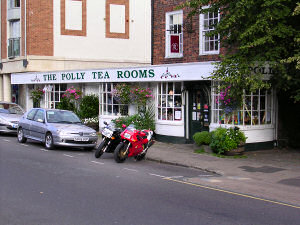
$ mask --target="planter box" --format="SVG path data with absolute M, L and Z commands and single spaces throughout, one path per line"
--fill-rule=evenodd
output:
M 242 155 L 244 153 L 245 149 L 245 147 L 243 146 L 238 147 L 237 149 L 233 149 L 229 151 L 225 151 L 224 154 L 225 155 L 229 156 Z

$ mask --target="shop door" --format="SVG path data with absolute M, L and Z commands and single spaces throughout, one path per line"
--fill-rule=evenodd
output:
M 210 93 L 208 88 L 206 87 L 200 87 L 197 89 L 190 90 L 190 92 L 189 97 L 190 95 L 189 104 L 189 119 L 190 117 L 189 124 L 189 138 L 192 140 L 193 135 L 197 132 L 205 131 L 209 131 L 210 117 L 210 112 L 209 95 Z

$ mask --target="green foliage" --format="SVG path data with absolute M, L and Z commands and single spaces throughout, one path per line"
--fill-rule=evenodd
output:
M 113 95 L 116 100 L 123 104 L 130 104 L 132 100 L 131 97 L 131 89 L 130 85 L 123 83 L 119 83 L 121 84 L 117 84 L 113 90 Z
M 140 130 L 145 129 L 155 130 L 154 107 L 153 109 L 153 106 L 150 106 L 150 107 L 141 113 L 136 114 L 131 116 L 120 117 L 116 119 L 112 120 L 116 125 L 117 127 L 122 128 L 123 123 L 124 124 L 127 126 L 131 125 L 129 124 L 134 124 L 136 128 L 136 129 Z
M 58 104 L 56 108 L 59 109 L 68 110 L 72 111 L 76 113 L 76 110 L 74 102 L 70 101 L 70 99 L 66 98 L 62 98 L 60 102 Z
M 244 144 L 246 140 L 244 133 L 240 131 L 238 127 L 233 128 L 225 129 L 227 128 L 218 127 L 212 134 L 210 146 L 213 151 L 218 154 L 224 154 L 225 151 L 229 151 L 233 149 L 235 149 L 240 145 Z
M 36 88 L 38 89 L 33 89 L 31 92 L 30 98 L 31 97 L 35 105 L 39 105 L 40 102 L 44 94 L 44 90 L 40 88 Z
M 197 132 L 193 135 L 193 139 L 198 146 L 203 145 L 201 144 L 209 145 L 211 142 L 211 135 L 213 135 L 209 132 L 207 131 L 203 131 L 201 132 Z
M 79 109 L 78 114 L 81 119 L 86 118 L 93 118 L 98 117 L 99 113 L 99 101 L 98 96 L 94 95 L 87 95 L 83 97 L 79 105 Z
M 217 64 L 217 68 L 213 74 L 212 79 L 224 81 L 226 85 L 231 84 L 232 87 L 236 89 L 236 94 L 241 95 L 244 88 L 253 91 L 259 88 L 266 88 L 271 86 L 262 80 L 263 76 L 262 72 L 253 72 L 251 68 L 263 66 L 267 64 L 273 69 L 274 73 L 270 82 L 279 89 L 289 92 L 291 97 L 296 101 L 300 101 L 300 75 L 299 71 L 300 39 L 300 13 L 299 4 L 294 0 L 239 0 L 235 1 L 227 0 L 210 1 L 206 0 L 189 0 L 177 8 L 186 8 L 190 11 L 189 16 L 196 16 L 200 13 L 212 12 L 221 9 L 222 15 L 220 22 L 215 25 L 215 30 L 206 34 L 209 36 L 220 34 L 221 46 L 226 48 L 225 54 Z M 210 8 L 202 8 L 210 4 Z

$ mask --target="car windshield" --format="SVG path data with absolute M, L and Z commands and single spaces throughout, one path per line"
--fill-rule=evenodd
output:
M 16 104 L 6 103 L 0 103 L 0 113 L 11 114 L 16 114 L 21 115 L 25 112 L 23 110 L 20 106 Z
M 46 113 L 46 115 L 48 123 L 81 123 L 80 119 L 72 112 L 70 111 L 64 111 L 48 110 Z

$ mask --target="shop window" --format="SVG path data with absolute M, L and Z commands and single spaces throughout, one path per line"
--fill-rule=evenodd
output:
M 177 11 L 175 12 L 170 12 L 166 14 L 166 57 L 182 57 L 183 55 L 183 32 L 182 28 L 183 20 L 183 12 L 181 11 Z
M 220 95 L 216 91 L 216 86 L 212 90 L 212 97 L 213 101 L 212 108 L 212 123 L 225 124 L 239 125 L 246 126 L 251 126 L 271 124 L 272 122 L 273 101 L 272 100 L 272 91 L 263 89 L 259 90 L 255 92 L 249 92 L 245 91 L 242 101 L 239 106 L 236 107 L 236 109 L 229 113 L 225 113 L 225 111 L 221 104 Z
M 57 108 L 58 103 L 61 101 L 63 95 L 67 89 L 67 84 L 55 84 L 53 85 L 49 85 L 45 86 L 44 91 L 45 89 L 45 107 L 48 108 Z
M 182 96 L 181 98 L 182 83 L 180 82 L 170 82 L 166 83 L 159 83 L 157 89 L 157 95 L 158 99 L 157 104 L 157 119 L 160 120 L 176 121 L 180 121 L 183 119 L 182 112 Z
M 116 84 L 112 83 L 102 83 L 100 86 L 100 103 L 99 101 L 100 107 L 100 114 L 103 115 L 111 115 L 115 116 L 128 115 L 128 105 L 122 104 L 120 102 L 117 98 L 113 96 L 113 91 Z
M 220 19 L 220 15 L 218 11 L 214 11 L 216 12 L 211 12 L 203 14 L 200 14 L 200 32 L 199 36 L 200 40 L 199 42 L 200 46 L 200 55 L 215 54 L 219 54 L 220 45 L 219 40 L 220 39 L 219 35 L 207 36 L 208 32 L 210 32 L 214 30 L 214 25 L 218 23 Z

